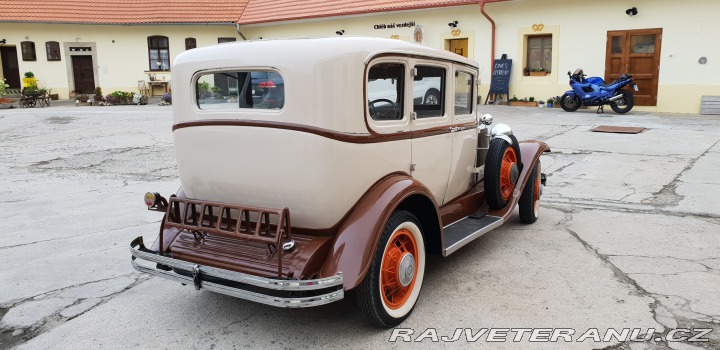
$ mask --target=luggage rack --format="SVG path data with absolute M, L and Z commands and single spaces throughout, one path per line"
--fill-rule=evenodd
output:
M 268 248 L 268 260 L 276 256 L 278 261 L 278 278 L 282 278 L 282 250 L 291 250 L 294 246 L 294 241 L 291 236 L 290 214 L 288 208 L 278 209 L 246 206 L 178 197 L 173 195 L 169 199 L 168 207 L 163 224 L 165 228 L 173 228 L 193 233 L 197 241 L 201 241 L 207 234 L 211 234 L 266 244 Z M 163 230 L 161 230 L 159 240 L 159 254 L 163 256 Z

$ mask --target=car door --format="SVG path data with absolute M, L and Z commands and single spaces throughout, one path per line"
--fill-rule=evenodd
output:
M 411 60 L 412 66 L 410 83 L 412 88 L 407 89 L 408 93 L 406 97 L 411 103 L 411 128 L 413 132 L 411 150 L 412 154 L 411 169 L 411 175 L 425 185 L 433 194 L 437 204 L 441 205 L 446 193 L 451 162 L 452 136 L 449 129 L 451 124 L 447 91 L 448 75 L 453 65 L 426 60 Z M 436 96 L 436 99 L 425 97 L 431 95 Z
M 450 174 L 445 197 L 443 203 L 447 203 L 467 191 L 475 178 L 471 169 L 475 167 L 477 142 L 477 125 L 475 113 L 476 103 L 476 71 L 456 65 L 450 87 L 453 104 L 452 109 L 452 144 Z

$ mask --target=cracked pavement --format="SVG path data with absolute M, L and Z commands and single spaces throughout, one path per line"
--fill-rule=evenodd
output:
M 568 114 L 560 109 L 482 106 L 497 122 L 511 125 L 519 139 L 545 140 L 554 151 L 541 157 L 548 182 L 543 193 L 540 219 L 534 225 L 520 225 L 517 215 L 507 224 L 483 236 L 447 258 L 429 256 L 421 297 L 412 316 L 400 326 L 415 329 L 418 334 L 430 326 L 449 336 L 455 328 L 538 328 L 571 327 L 581 332 L 591 328 L 652 328 L 663 332 L 674 328 L 715 328 L 704 344 L 660 341 L 639 342 L 477 343 L 475 347 L 493 348 L 632 349 L 720 349 L 720 211 L 720 118 L 709 116 L 657 114 L 634 111 L 622 116 L 609 112 L 599 116 L 591 109 Z M 63 106 L 0 111 L 0 282 L 0 348 L 39 349 L 113 348 L 354 348 L 391 347 L 436 348 L 432 342 L 388 344 L 390 330 L 372 328 L 361 319 L 351 293 L 340 302 L 316 308 L 296 310 L 279 309 L 208 292 L 141 274 L 132 269 L 127 245 L 139 234 L 152 241 L 156 236 L 161 215 L 146 210 L 140 198 L 149 190 L 170 194 L 179 188 L 172 144 L 170 107 L 148 106 L 85 107 Z M 588 130 L 600 124 L 649 128 L 638 135 L 594 133 Z M 463 341 L 445 346 L 466 346 Z

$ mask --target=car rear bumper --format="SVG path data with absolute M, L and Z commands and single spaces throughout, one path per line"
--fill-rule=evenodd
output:
M 292 280 L 265 278 L 214 267 L 202 265 L 162 255 L 145 247 L 141 236 L 131 242 L 130 250 L 132 257 L 132 265 L 138 271 L 158 276 L 185 284 L 193 284 L 196 289 L 205 289 L 243 299 L 278 307 L 291 308 L 311 307 L 330 303 L 339 300 L 344 297 L 342 272 L 330 277 L 306 280 Z M 141 260 L 156 263 L 156 267 L 150 267 L 139 264 L 137 260 Z

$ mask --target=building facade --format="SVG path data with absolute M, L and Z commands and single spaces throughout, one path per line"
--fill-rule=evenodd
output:
M 494 59 L 506 55 L 512 62 L 508 96 L 531 97 L 541 100 L 560 95 L 569 88 L 567 72 L 582 67 L 586 74 L 611 80 L 623 73 L 633 74 L 641 90 L 635 94 L 637 110 L 685 113 L 699 113 L 701 96 L 720 95 L 720 43 L 714 37 L 720 30 L 716 15 L 720 10 L 720 2 L 713 0 L 690 0 L 683 2 L 648 0 L 610 0 L 599 2 L 560 0 L 505 1 L 501 0 L 407 0 L 402 2 L 382 0 L 353 1 L 283 0 L 213 1 L 199 0 L 191 5 L 145 3 L 114 16 L 98 18 L 97 11 L 59 16 L 48 10 L 44 15 L 29 15 L 22 11 L 27 2 L 9 1 L 12 10 L 0 15 L 0 75 L 13 80 L 12 85 L 27 71 L 33 71 L 40 83 L 66 97 L 73 91 L 85 94 L 90 86 L 101 86 L 104 91 L 123 90 L 136 91 L 138 81 L 147 80 L 149 75 L 169 80 L 170 61 L 184 50 L 226 41 L 345 35 L 393 38 L 451 51 L 477 61 L 481 68 L 481 97 L 487 99 Z
M 586 74 L 612 80 L 622 73 L 632 73 L 641 91 L 635 93 L 637 110 L 684 113 L 699 113 L 702 95 L 720 95 L 720 42 L 714 38 L 720 31 L 720 22 L 715 17 L 720 11 L 720 2 L 713 0 L 690 0 L 683 2 L 647 0 L 611 0 L 599 2 L 559 0 L 487 1 L 446 1 L 443 7 L 409 9 L 374 9 L 370 12 L 360 6 L 336 10 L 342 6 L 331 6 L 335 11 L 324 11 L 315 0 L 294 4 L 294 11 L 268 10 L 268 1 L 251 1 L 240 18 L 241 32 L 249 39 L 266 39 L 305 36 L 354 35 L 394 38 L 414 42 L 417 28 L 422 32 L 421 45 L 452 51 L 477 61 L 481 68 L 481 94 L 484 100 L 488 93 L 492 70 L 492 57 L 499 58 L 504 54 L 513 61 L 508 94 L 519 98 L 533 96 L 537 101 L 560 95 L 569 89 L 567 72 L 581 67 Z M 538 76 L 529 72 L 542 67 L 546 75 Z
M 171 87 L 170 70 L 172 59 L 187 49 L 241 39 L 237 32 L 236 22 L 247 1 L 226 0 L 161 3 L 143 0 L 138 0 L 129 5 L 125 2 L 89 1 L 82 2 L 38 0 L 30 1 L 3 1 L 3 10 L 0 14 L 0 74 L 12 88 L 20 88 L 25 72 L 33 72 L 39 87 L 50 89 L 64 99 L 76 94 L 92 95 L 96 87 L 101 87 L 105 95 L 116 90 L 137 92 L 142 82 L 147 89 L 151 77 L 158 81 L 154 90 L 158 94 Z

